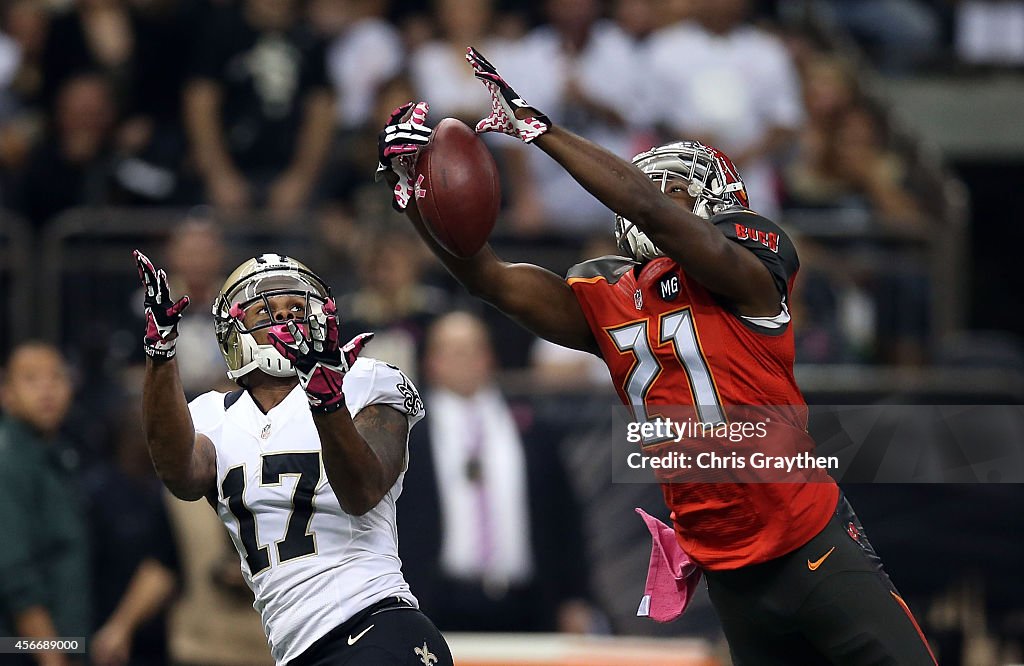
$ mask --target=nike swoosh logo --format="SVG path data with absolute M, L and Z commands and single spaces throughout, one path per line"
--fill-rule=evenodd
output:
M 371 625 L 365 629 L 354 637 L 351 635 L 348 636 L 347 641 L 349 646 L 353 645 L 358 641 L 368 632 L 376 625 Z
M 818 569 L 821 565 L 832 553 L 835 549 L 834 545 L 829 551 L 824 554 L 821 558 L 813 562 L 808 559 L 807 564 L 809 570 L 814 571 Z

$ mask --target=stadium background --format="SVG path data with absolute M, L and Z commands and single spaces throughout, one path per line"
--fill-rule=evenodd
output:
M 670 30 L 715 14 L 714 3 L 695 0 L 569 0 L 549 2 L 306 0 L 282 29 L 252 28 L 255 15 L 274 22 L 287 0 L 6 0 L 0 10 L 0 348 L 33 338 L 57 343 L 75 370 L 76 400 L 65 431 L 82 479 L 124 447 L 143 447 L 138 428 L 141 304 L 130 249 L 141 247 L 194 299 L 180 349 L 187 389 L 194 394 L 223 380 L 207 306 L 229 268 L 255 253 L 278 250 L 299 258 L 329 279 L 351 331 L 377 330 L 371 352 L 419 375 L 417 356 L 428 324 L 450 309 L 469 309 L 489 323 L 499 359 L 501 388 L 564 464 L 573 497 L 583 508 L 582 533 L 594 634 L 696 638 L 722 658 L 716 624 L 704 600 L 672 626 L 634 619 L 649 544 L 641 523 L 622 525 L 634 505 L 659 510 L 656 486 L 610 486 L 601 437 L 614 397 L 604 374 L 590 362 L 541 344 L 459 290 L 389 208 L 386 189 L 372 182 L 376 134 L 390 107 L 412 98 L 431 101 L 433 122 L 450 114 L 472 121 L 486 110 L 485 98 L 464 92 L 464 72 L 447 66 L 466 42 L 480 46 L 514 85 L 558 121 L 628 156 L 657 140 L 678 135 L 682 118 L 707 117 L 709 126 L 688 128 L 732 154 L 730 128 L 764 126 L 762 100 L 743 93 L 748 61 L 718 63 L 711 98 L 688 108 L 671 81 L 657 80 L 647 48 L 656 42 L 684 72 L 707 57 L 673 44 Z M 799 113 L 770 156 L 760 160 L 774 204 L 751 205 L 771 212 L 799 242 L 803 264 L 796 302 L 798 378 L 811 403 L 1019 404 L 1024 391 L 1020 281 L 1015 254 L 1022 239 L 1024 148 L 1018 113 L 1024 98 L 1024 3 L 1011 1 L 781 0 L 752 4 L 748 20 L 784 47 Z M 1024 498 L 1018 485 L 864 485 L 846 488 L 877 547 L 946 665 L 1019 662 L 1024 632 L 1019 554 Z M 581 258 L 611 252 L 611 219 L 550 178 L 544 166 L 501 138 L 490 142 L 504 174 L 505 206 L 492 242 L 506 258 L 534 261 L 560 273 Z M 198 148 L 205 98 L 194 90 L 197 78 L 230 97 L 232 80 L 219 80 L 231 47 L 263 35 L 288 42 L 302 53 L 302 73 L 290 69 L 288 49 L 268 48 L 246 61 L 264 87 L 225 111 L 223 138 L 235 151 L 237 171 L 252 187 L 246 197 L 221 180 Z M 301 131 L 330 150 L 305 173 L 288 158 Z M 177 537 L 183 586 L 189 586 L 188 521 Z M 304 114 L 327 91 L 336 97 L 328 122 Z M 223 650 L 189 659 L 196 663 L 248 663 Z M 598 33 L 629 48 L 620 52 L 585 47 Z M 170 650 L 187 640 L 172 608 Z M 514 642 L 497 644 L 505 664 L 524 648 Z M 563 49 L 577 37 L 584 48 L 571 57 Z M 538 53 L 556 55 L 546 66 L 531 66 Z M 231 645 L 228 633 L 210 640 Z

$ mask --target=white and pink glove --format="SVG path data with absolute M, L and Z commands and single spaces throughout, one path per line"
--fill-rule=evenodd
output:
M 379 160 L 374 179 L 379 181 L 385 172 L 392 171 L 398 175 L 399 180 L 394 189 L 393 207 L 400 212 L 405 210 L 414 194 L 414 185 L 411 174 L 417 152 L 429 142 L 433 130 L 425 125 L 429 105 L 425 102 L 409 102 L 393 110 L 387 123 L 378 136 L 378 154 Z
M 491 114 L 476 124 L 476 133 L 496 131 L 518 138 L 527 144 L 531 143 L 550 129 L 551 123 L 549 118 L 526 102 L 516 92 L 503 78 L 489 61 L 473 47 L 467 47 L 466 58 L 474 70 L 474 75 L 487 86 L 491 97 Z M 535 114 L 522 119 L 516 117 L 515 112 L 520 109 L 531 109 Z
M 144 304 L 145 309 L 146 329 L 144 336 L 144 351 L 150 358 L 166 360 L 174 358 L 176 340 L 178 336 L 177 326 L 190 302 L 188 296 L 183 296 L 174 302 L 170 295 L 167 276 L 163 269 L 157 270 L 151 261 L 138 250 L 134 250 L 133 255 L 142 285 L 145 289 Z
M 328 299 L 323 308 L 323 315 L 311 315 L 308 320 L 308 334 L 293 321 L 271 327 L 268 337 L 275 349 L 294 365 L 301 386 L 306 393 L 310 408 L 315 413 L 331 413 L 344 406 L 343 382 L 345 374 L 350 370 L 363 348 L 373 336 L 373 332 L 360 334 L 343 346 L 339 346 L 339 330 L 336 306 L 333 299 Z

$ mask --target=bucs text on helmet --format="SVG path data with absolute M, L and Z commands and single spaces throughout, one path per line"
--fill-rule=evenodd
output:
M 295 375 L 294 365 L 269 344 L 258 344 L 253 336 L 254 332 L 282 322 L 273 321 L 270 298 L 277 296 L 299 296 L 305 299 L 304 313 L 295 320 L 304 323 L 309 317 L 322 315 L 324 304 L 330 296 L 330 290 L 323 280 L 302 263 L 284 255 L 276 254 L 265 254 L 248 260 L 235 269 L 226 280 L 213 304 L 213 311 L 217 339 L 228 369 L 227 376 L 239 383 L 240 378 L 256 369 L 278 378 Z M 261 303 L 268 314 L 266 318 L 253 323 L 247 328 L 244 322 L 245 313 L 252 307 Z
M 678 141 L 655 147 L 634 157 L 631 163 L 659 183 L 663 193 L 670 178 L 682 179 L 688 183 L 687 191 L 695 200 L 692 213 L 706 219 L 728 208 L 738 206 L 749 207 L 749 202 L 744 185 L 734 164 L 724 153 L 710 146 L 694 141 Z M 615 223 L 615 237 L 620 250 L 640 261 L 651 259 L 663 254 L 636 224 L 616 214 Z

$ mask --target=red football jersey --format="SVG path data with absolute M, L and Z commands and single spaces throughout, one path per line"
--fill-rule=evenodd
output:
M 623 403 L 631 406 L 637 420 L 658 414 L 658 407 L 692 405 L 702 423 L 724 422 L 744 405 L 797 406 L 777 411 L 771 427 L 776 446 L 791 453 L 813 450 L 813 441 L 807 433 L 805 402 L 793 376 L 794 341 L 785 302 L 799 265 L 792 242 L 776 224 L 743 208 L 716 215 L 711 221 L 729 238 L 753 252 L 769 268 L 781 293 L 781 315 L 774 318 L 744 318 L 688 275 L 678 263 L 666 256 L 641 264 L 622 257 L 606 257 L 585 262 L 570 269 L 567 280 L 580 303 Z M 696 561 L 707 569 L 733 569 L 774 559 L 803 545 L 824 528 L 836 506 L 839 489 L 825 470 L 805 470 L 805 483 L 662 483 L 664 498 L 672 512 L 679 544 Z

